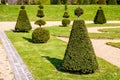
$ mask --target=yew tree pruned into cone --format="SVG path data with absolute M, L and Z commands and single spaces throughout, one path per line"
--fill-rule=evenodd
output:
M 32 28 L 28 17 L 25 9 L 25 6 L 21 6 L 21 9 L 19 13 L 15 27 L 15 31 L 20 32 L 27 32 L 31 30 Z
M 94 19 L 94 23 L 97 24 L 102 24 L 106 23 L 106 19 L 103 11 L 101 7 L 99 7 L 99 8 Z
M 84 20 L 74 20 L 71 32 L 69 39 L 69 40 L 65 53 L 62 64 L 63 70 L 66 71 L 74 73 L 85 74 L 87 74 L 95 72 L 98 68 L 98 64 L 96 59 L 96 55 L 95 55 L 93 47 L 89 37 L 88 34 L 85 24 Z M 78 11 L 79 13 L 75 13 L 75 16 L 76 14 L 79 18 L 80 15 L 81 14 L 78 14 L 82 12 Z M 80 8 L 79 6 L 79 10 L 80 10 L 84 11 Z

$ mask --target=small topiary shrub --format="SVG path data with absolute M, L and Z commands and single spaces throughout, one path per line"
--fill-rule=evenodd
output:
M 94 51 L 92 44 L 88 35 L 87 28 L 86 30 L 85 22 L 82 20 L 74 20 L 71 32 L 69 39 L 69 40 L 65 53 L 62 64 L 62 68 L 64 71 L 73 72 L 71 73 L 87 74 L 92 73 L 96 71 L 97 68 L 98 70 L 98 65 Z M 78 14 L 77 12 L 77 16 L 81 14 L 81 12 Z
M 99 10 L 98 10 L 94 19 L 94 23 L 97 24 L 102 24 L 106 23 L 106 19 L 103 11 L 101 7 L 99 7 Z
M 67 4 L 65 4 L 65 13 L 64 11 L 63 17 L 64 19 L 62 21 L 62 26 L 66 27 L 66 26 L 70 24 L 70 20 L 69 17 L 70 17 L 67 11 Z
M 45 25 L 46 23 L 44 20 L 40 19 L 36 21 L 35 24 L 41 26 L 41 25 Z
M 64 12 L 63 18 L 69 18 L 69 16 L 68 12 Z
M 50 35 L 49 31 L 43 28 L 38 28 L 34 30 L 32 34 L 32 39 L 34 43 L 45 43 L 49 40 L 50 36 Z
M 70 24 L 70 20 L 65 18 L 65 19 L 62 20 L 62 25 L 65 26 L 69 25 Z
M 38 9 L 37 17 L 40 17 L 41 18 L 45 16 L 43 12 L 44 11 L 40 9 L 39 11 Z
M 25 8 L 25 6 L 21 6 L 21 9 L 19 13 L 15 27 L 15 31 L 20 32 L 27 32 L 31 30 L 32 28 L 27 15 Z

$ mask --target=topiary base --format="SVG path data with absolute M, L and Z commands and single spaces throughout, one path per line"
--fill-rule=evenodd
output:
M 92 73 L 98 68 L 98 64 L 96 58 L 93 48 L 92 44 L 88 35 L 87 28 L 86 30 L 85 22 L 82 20 L 75 20 L 73 24 L 69 40 L 66 50 L 63 61 L 62 66 L 65 71 L 77 73 L 84 74 Z
M 43 28 L 38 28 L 34 30 L 32 34 L 32 39 L 34 43 L 45 43 L 50 39 L 50 35 L 49 31 Z

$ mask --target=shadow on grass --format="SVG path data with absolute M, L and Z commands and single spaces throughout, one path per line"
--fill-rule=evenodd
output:
M 33 40 L 30 38 L 23 37 L 23 39 L 27 40 L 28 42 L 33 43 Z
M 41 57 L 45 58 L 54 65 L 54 66 L 58 71 L 62 71 L 63 72 L 62 64 L 62 60 L 61 59 L 53 58 L 52 58 L 48 56 L 43 56 Z

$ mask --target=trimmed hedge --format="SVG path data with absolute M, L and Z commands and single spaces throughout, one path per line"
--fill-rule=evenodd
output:
M 99 7 L 99 10 L 97 12 L 95 17 L 94 18 L 94 23 L 97 24 L 102 24 L 106 23 L 106 19 L 103 11 L 101 7 Z
M 34 30 L 32 34 L 32 39 L 34 43 L 45 43 L 50 39 L 50 35 L 49 31 L 43 28 L 38 28 Z
M 95 54 L 93 48 L 92 44 L 88 35 L 87 28 L 86 30 L 85 22 L 82 20 L 75 20 L 73 24 L 69 40 L 66 50 L 63 60 L 62 66 L 65 72 L 66 71 L 74 73 L 86 74 L 95 72 L 96 70 L 97 68 L 98 70 L 98 65 Z
M 19 13 L 15 27 L 15 31 L 22 32 L 27 32 L 31 30 L 32 28 L 29 20 L 25 9 L 25 6 L 21 6 L 21 9 Z

